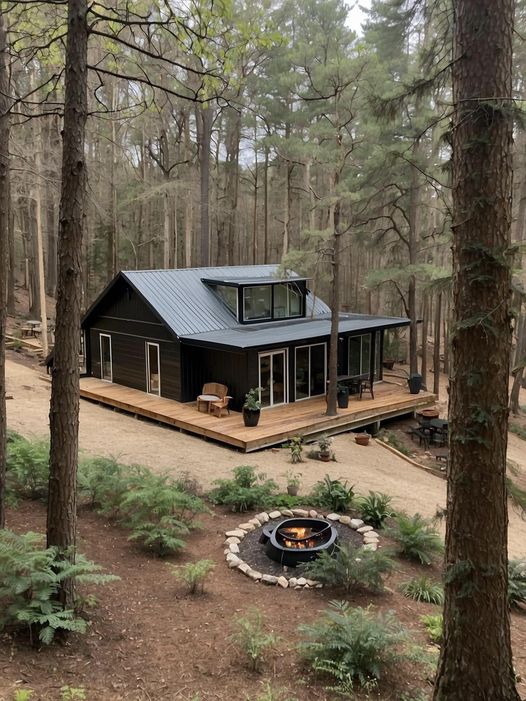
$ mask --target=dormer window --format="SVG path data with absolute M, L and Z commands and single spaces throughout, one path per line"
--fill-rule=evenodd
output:
M 304 317 L 306 312 L 306 297 L 307 291 L 305 278 L 298 278 L 288 281 L 276 280 L 272 278 L 255 278 L 251 279 L 229 279 L 222 280 L 202 279 L 211 288 L 240 323 L 258 323 Z

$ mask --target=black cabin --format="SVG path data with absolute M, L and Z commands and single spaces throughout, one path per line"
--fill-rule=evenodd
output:
M 295 402 L 325 393 L 328 374 L 328 349 L 330 337 L 330 309 L 308 289 L 308 280 L 293 274 L 285 278 L 278 277 L 278 265 L 245 266 L 122 272 L 109 284 L 85 315 L 82 324 L 86 374 L 95 377 L 182 402 L 194 401 L 207 381 L 227 385 L 234 409 L 240 409 L 246 392 L 252 387 L 260 387 L 263 407 Z M 341 313 L 339 321 L 338 374 L 348 376 L 365 376 L 382 379 L 383 330 L 407 325 L 408 319 Z

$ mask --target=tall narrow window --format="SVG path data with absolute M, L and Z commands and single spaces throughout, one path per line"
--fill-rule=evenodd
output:
M 155 343 L 147 342 L 146 345 L 147 381 L 147 392 L 155 395 L 160 396 L 160 357 L 159 344 Z
M 100 334 L 100 346 L 101 368 L 101 379 L 109 382 L 113 381 L 112 357 L 111 336 L 107 334 Z

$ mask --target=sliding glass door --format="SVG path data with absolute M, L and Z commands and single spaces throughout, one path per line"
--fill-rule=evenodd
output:
M 326 378 L 327 374 L 326 367 L 326 343 L 308 345 L 295 348 L 295 397 L 296 401 L 324 394 L 326 390 Z

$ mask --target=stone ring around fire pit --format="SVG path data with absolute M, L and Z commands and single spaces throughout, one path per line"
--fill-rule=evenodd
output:
M 239 543 L 250 532 L 262 527 L 260 541 L 266 544 L 267 554 L 273 559 L 288 565 L 293 562 L 283 562 L 280 541 L 287 537 L 291 537 L 290 527 L 308 529 L 305 533 L 292 533 L 294 548 L 287 548 L 288 553 L 294 552 L 293 559 L 298 552 L 313 551 L 309 546 L 316 545 L 308 540 L 313 538 L 323 540 L 323 547 L 334 549 L 337 536 L 336 528 L 330 526 L 330 522 L 338 522 L 363 536 L 363 548 L 369 550 L 377 550 L 379 537 L 372 527 L 364 524 L 363 520 L 333 513 L 326 516 L 314 510 L 296 509 L 283 509 L 259 513 L 253 518 L 226 532 L 225 548 L 224 552 L 228 566 L 241 572 L 254 581 L 286 588 L 303 589 L 324 587 L 322 583 L 302 577 L 288 577 L 261 573 L 253 568 L 239 556 Z

